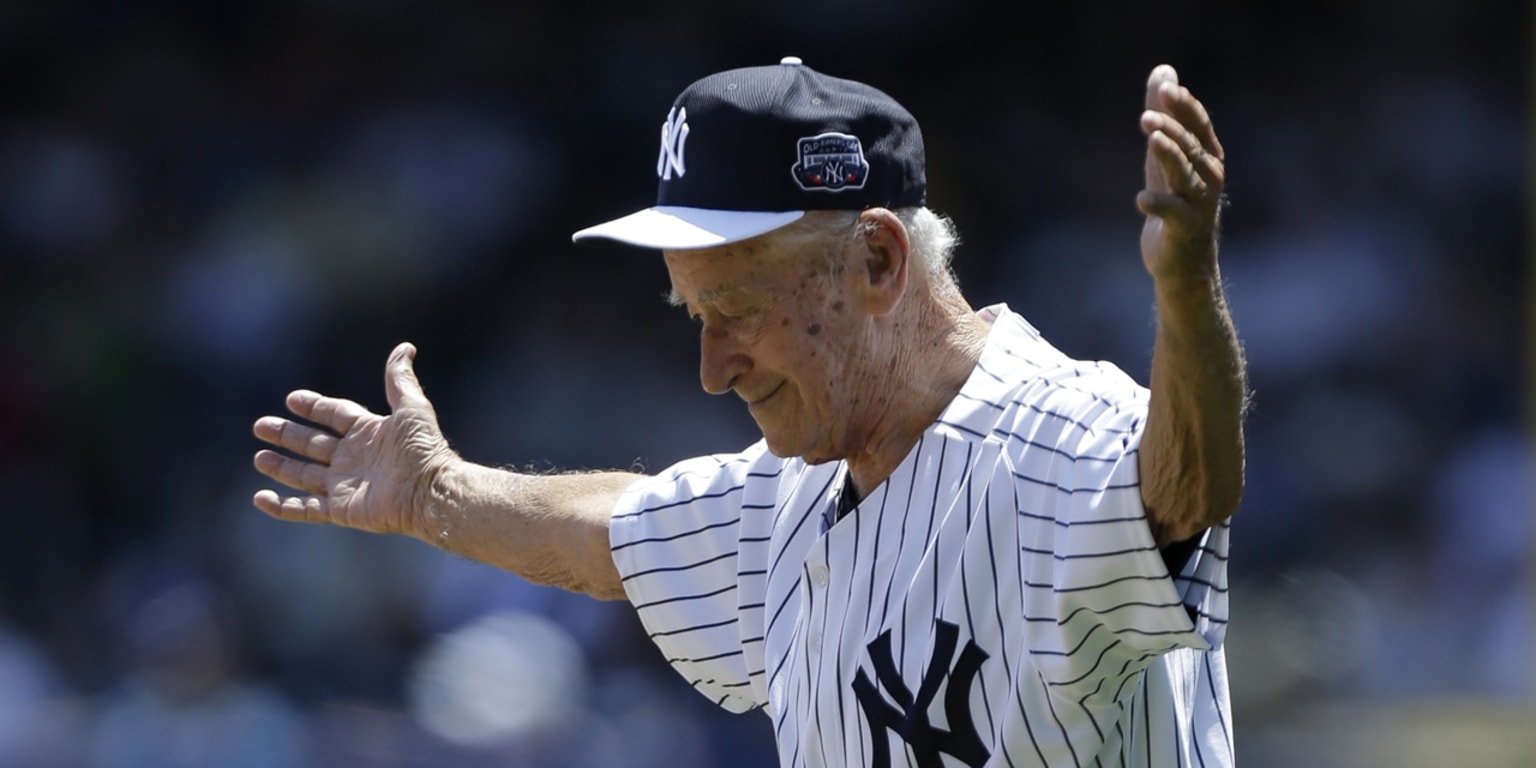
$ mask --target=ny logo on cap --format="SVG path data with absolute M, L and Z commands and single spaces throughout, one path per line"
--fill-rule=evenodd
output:
M 657 163 L 657 174 L 664 181 L 671 179 L 673 172 L 680 178 L 685 175 L 684 148 L 689 131 L 689 127 L 686 122 L 686 107 L 673 107 L 669 112 L 666 121 L 661 128 L 661 137 L 660 152 Z

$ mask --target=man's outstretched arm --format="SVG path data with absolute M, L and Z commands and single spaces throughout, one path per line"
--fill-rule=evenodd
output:
M 355 402 L 300 389 L 287 397 L 288 409 L 301 421 L 270 415 L 257 420 L 252 431 L 258 438 L 291 454 L 262 449 L 253 457 L 257 470 L 303 495 L 284 496 L 273 490 L 258 491 L 253 500 L 256 507 L 278 519 L 339 525 L 372 532 L 410 535 L 455 553 L 514 572 L 534 583 L 553 585 L 608 600 L 625 597 L 609 548 L 608 520 L 620 494 L 640 476 L 625 472 L 548 475 L 529 475 L 473 464 L 454 454 L 440 432 L 436 416 L 413 371 L 414 346 L 402 343 L 391 353 L 384 372 L 390 414 L 375 414 Z
M 1245 368 L 1237 335 L 1225 302 L 1217 260 L 1217 234 L 1224 182 L 1224 153 L 1204 107 L 1178 80 L 1173 68 L 1160 65 L 1150 76 L 1141 127 L 1147 135 L 1146 187 L 1137 198 L 1138 207 L 1147 215 L 1141 241 L 1144 262 L 1153 279 L 1158 315 L 1150 388 L 1151 403 L 1139 454 L 1142 500 L 1159 547 L 1183 540 L 1229 517 L 1236 510 L 1244 484 L 1243 418 L 1247 395 Z

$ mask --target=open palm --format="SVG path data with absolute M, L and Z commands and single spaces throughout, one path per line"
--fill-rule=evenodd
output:
M 415 348 L 401 343 L 391 354 L 385 368 L 386 395 L 392 412 L 387 416 L 373 413 L 354 401 L 328 397 L 306 390 L 295 391 L 286 398 L 289 411 L 307 423 L 270 415 L 255 421 L 254 436 L 293 455 L 263 449 L 254 456 L 255 467 L 265 475 L 304 494 L 285 496 L 267 488 L 257 493 L 252 502 L 265 513 L 289 521 L 328 523 L 379 533 L 416 533 L 420 498 L 424 497 L 437 470 L 453 456 L 441 434 L 434 410 L 424 394 L 411 366 Z

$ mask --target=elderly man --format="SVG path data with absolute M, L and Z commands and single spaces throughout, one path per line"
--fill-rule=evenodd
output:
M 662 128 L 657 206 L 576 234 L 662 249 L 677 303 L 700 323 L 702 386 L 744 399 L 764 438 L 739 454 L 693 458 L 650 477 L 621 471 L 535 476 L 468 463 L 448 448 L 412 368 L 413 346 L 400 344 L 386 362 L 387 415 L 301 389 L 286 404 L 302 422 L 267 416 L 255 423 L 256 436 L 295 455 L 263 450 L 254 457 L 259 471 L 308 495 L 256 494 L 255 506 L 275 517 L 410 535 L 545 584 L 632 602 L 657 645 L 694 687 L 731 711 L 767 709 L 784 766 L 1223 765 L 1233 762 L 1225 662 L 1227 524 L 1242 491 L 1245 371 L 1218 277 L 1216 240 L 1224 155 L 1204 109 L 1166 65 L 1152 71 L 1140 127 L 1148 137 L 1141 248 L 1159 312 L 1149 390 L 1108 364 L 1069 359 L 1008 307 L 970 308 L 947 268 L 955 231 L 925 206 L 922 141 L 913 117 L 880 90 L 824 75 L 789 57 L 778 65 L 721 72 L 694 83 L 677 98 Z

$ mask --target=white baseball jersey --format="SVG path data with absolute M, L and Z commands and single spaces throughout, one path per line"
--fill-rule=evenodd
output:
M 1227 524 L 1208 530 L 1173 576 L 1150 532 L 1140 497 L 1136 457 L 1149 394 L 1111 364 L 1078 362 L 1057 351 L 1020 317 L 999 305 L 980 312 L 993 326 L 980 361 L 960 392 L 887 480 L 839 520 L 835 510 L 848 478 L 844 462 L 817 465 L 773 456 L 761 441 L 740 454 L 692 458 L 627 490 L 611 520 L 611 546 L 623 583 L 654 643 L 696 689 L 732 712 L 765 707 L 775 730 L 781 766 L 849 766 L 1225 766 L 1233 764 L 1231 711 L 1221 644 L 1227 619 Z

